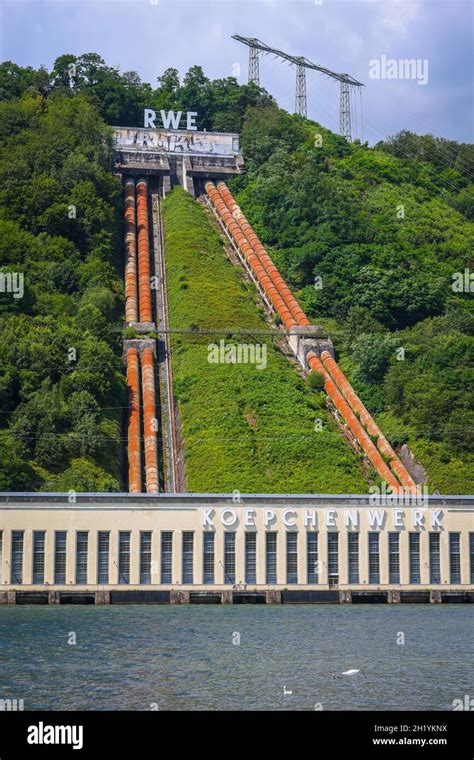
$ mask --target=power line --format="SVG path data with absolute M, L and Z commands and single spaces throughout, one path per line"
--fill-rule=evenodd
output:
M 438 180 L 442 186 L 444 185 L 446 189 L 451 188 L 454 192 L 459 193 L 463 188 L 456 185 L 445 177 L 440 180 L 438 176 Z M 413 160 L 414 159 L 419 160 L 424 163 L 416 154 L 403 149 L 399 147 L 398 149 L 405 159 Z M 378 137 L 382 138 L 382 142 L 386 143 L 388 138 L 384 137 L 375 127 L 373 127 L 366 119 L 365 124 L 369 130 L 371 132 Z M 430 163 L 429 161 L 426 163 Z
M 248 441 L 242 441 L 242 436 L 246 434 L 252 437 L 254 441 L 267 441 L 308 438 L 313 439 L 321 433 L 334 433 L 335 422 L 328 418 L 328 424 L 326 428 L 323 424 L 320 429 L 309 432 L 293 432 L 287 431 L 283 433 L 277 431 L 265 433 L 249 426 L 237 436 L 225 435 L 209 430 L 205 436 L 197 438 L 190 434 L 187 438 L 193 443 L 201 443 L 213 439 L 229 442 L 233 445 L 237 444 L 248 445 Z M 19 431 L 9 428 L 5 428 L 0 431 L 7 432 L 13 436 L 25 440 L 36 440 L 46 438 L 72 438 L 76 440 L 91 440 L 89 435 L 80 435 L 73 430 L 66 432 L 53 432 L 32 434 Z M 446 432 L 446 425 L 438 428 L 423 427 L 415 428 L 408 424 L 399 423 L 403 429 L 395 432 L 388 437 L 397 437 L 402 433 L 409 438 L 414 435 L 436 435 Z M 107 436 L 102 433 L 93 437 L 93 441 L 112 441 L 116 442 L 129 440 L 127 436 Z M 461 433 L 474 431 L 474 426 L 473 425 L 449 427 L 449 431 Z M 164 440 L 159 431 L 154 431 L 158 440 Z M 140 440 L 145 440 L 145 436 L 140 436 Z
M 275 57 L 286 61 L 295 66 L 296 70 L 295 113 L 307 119 L 306 70 L 315 70 L 340 83 L 340 115 L 339 124 L 340 134 L 351 141 L 351 113 L 350 88 L 362 88 L 363 84 L 347 73 L 338 73 L 311 61 L 306 57 L 293 55 L 276 48 L 271 47 L 256 38 L 244 37 L 240 35 L 232 35 L 232 39 L 249 46 L 249 82 L 259 81 L 258 64 L 258 54 L 271 54 Z

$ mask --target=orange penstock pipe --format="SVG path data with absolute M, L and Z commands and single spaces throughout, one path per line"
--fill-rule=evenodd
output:
M 142 492 L 141 471 L 140 419 L 140 399 L 139 376 L 139 362 L 137 349 L 128 349 L 126 358 L 127 376 L 126 376 L 128 395 L 129 412 L 128 421 L 128 451 L 129 473 L 129 492 L 134 493 L 138 493 Z

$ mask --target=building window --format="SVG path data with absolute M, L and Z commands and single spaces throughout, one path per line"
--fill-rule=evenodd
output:
M 298 533 L 294 532 L 286 532 L 286 566 L 287 584 L 296 584 L 298 581 L 298 554 L 297 545 Z
M 172 583 L 172 531 L 163 531 L 161 534 L 161 583 L 164 584 Z
M 331 587 L 339 583 L 338 558 L 338 532 L 327 532 L 327 540 L 328 544 L 327 551 L 328 560 L 327 564 L 328 568 L 328 582 Z
M 368 532 L 368 547 L 369 569 L 369 584 L 380 584 L 380 569 L 379 552 L 380 534 L 377 532 Z
M 203 580 L 204 584 L 214 584 L 214 575 L 215 553 L 214 544 L 215 546 L 214 532 L 210 531 L 205 531 L 203 534 Z
M 45 577 L 45 531 L 33 531 L 33 584 L 43 584 Z
M 193 575 L 194 539 L 194 533 L 191 531 L 185 531 L 182 535 L 182 583 L 187 584 L 193 584 L 194 580 Z
M 11 559 L 12 583 L 19 584 L 23 584 L 23 547 L 24 531 L 13 531 L 12 534 Z
M 307 584 L 317 584 L 319 575 L 318 570 L 318 532 L 307 532 Z
M 152 531 L 144 531 L 140 533 L 140 584 L 151 584 L 151 565 L 152 543 Z
M 429 535 L 429 554 L 430 576 L 430 584 L 440 584 L 441 580 L 440 565 L 440 534 L 436 532 L 431 532 Z
M 88 545 L 88 531 L 80 531 L 76 533 L 76 584 L 80 585 L 83 584 L 87 584 Z
M 66 553 L 67 531 L 55 531 L 55 556 L 54 579 L 55 584 L 62 585 L 66 584 Z
M 110 534 L 108 531 L 98 531 L 98 584 L 109 584 L 109 568 Z
M 449 542 L 450 564 L 450 584 L 461 584 L 461 573 L 460 550 L 460 533 L 454 532 L 449 534 Z
M 131 533 L 128 531 L 119 531 L 119 584 L 128 585 L 130 581 L 130 549 Z
M 359 584 L 359 532 L 348 532 L 348 580 L 349 584 Z
M 277 584 L 277 532 L 266 532 L 266 584 Z
M 231 532 L 224 532 L 224 583 L 229 584 L 235 584 L 235 533 Z
M 399 551 L 400 539 L 400 534 L 397 532 L 390 532 L 388 536 L 389 550 L 389 584 L 400 584 L 400 555 Z
M 421 580 L 420 575 L 420 533 L 409 533 L 409 584 L 419 584 Z
M 474 585 L 474 533 L 469 533 L 470 568 L 470 583 Z M 0 563 L 1 561 L 1 533 L 0 535 Z M 1 569 L 0 572 L 1 574 Z
M 249 531 L 245 533 L 245 580 L 247 584 L 256 584 L 256 551 L 257 533 Z

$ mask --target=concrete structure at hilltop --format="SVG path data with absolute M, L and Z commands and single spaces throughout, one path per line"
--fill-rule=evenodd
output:
M 114 127 L 115 144 L 114 163 L 116 172 L 124 176 L 154 178 L 160 181 L 161 192 L 165 196 L 173 186 L 180 185 L 194 197 L 202 192 L 203 184 L 209 179 L 227 179 L 244 171 L 244 163 L 239 144 L 239 135 L 235 133 L 221 133 L 213 132 L 121 127 Z

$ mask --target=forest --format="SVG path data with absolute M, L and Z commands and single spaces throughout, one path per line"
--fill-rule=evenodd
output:
M 133 72 L 122 73 L 93 54 L 58 57 L 51 70 L 25 68 L 8 61 L 0 65 L 0 274 L 24 275 L 23 298 L 0 291 L 0 490 L 116 491 L 122 489 L 123 420 L 126 397 L 121 351 L 123 314 L 123 241 L 121 187 L 112 170 L 112 125 L 134 126 L 143 123 L 143 108 L 197 110 L 200 129 L 240 132 L 247 173 L 231 182 L 238 201 L 314 323 L 324 325 L 332 336 L 340 364 L 394 446 L 407 443 L 428 474 L 430 490 L 445 493 L 472 493 L 474 412 L 472 404 L 473 368 L 472 248 L 474 211 L 473 146 L 404 131 L 373 147 L 358 142 L 350 143 L 314 122 L 283 112 L 265 91 L 253 85 L 240 85 L 234 77 L 210 81 L 199 66 L 192 67 L 181 80 L 176 69 L 167 69 L 152 87 Z

